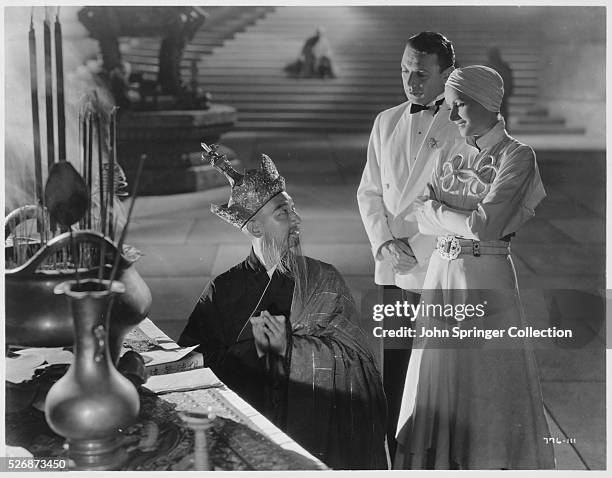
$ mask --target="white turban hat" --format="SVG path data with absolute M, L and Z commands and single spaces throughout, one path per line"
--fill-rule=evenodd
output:
M 493 69 L 485 66 L 476 65 L 455 69 L 450 75 L 446 82 L 445 86 L 450 87 L 470 97 L 487 109 L 492 112 L 499 112 L 504 92 L 503 78 Z

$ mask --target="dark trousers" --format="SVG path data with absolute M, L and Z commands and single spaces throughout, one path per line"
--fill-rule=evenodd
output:
M 411 342 L 404 340 L 402 348 L 388 348 L 385 346 L 383 354 L 383 385 L 387 401 L 388 410 L 387 433 L 387 440 L 390 456 L 392 460 L 395 454 L 397 443 L 395 439 L 395 435 L 402 398 L 407 369 L 411 353 Z M 397 301 L 406 301 L 413 304 L 418 304 L 420 300 L 420 294 L 415 293 L 401 289 L 395 286 L 379 286 L 379 293 L 380 303 L 389 304 L 393 304 Z

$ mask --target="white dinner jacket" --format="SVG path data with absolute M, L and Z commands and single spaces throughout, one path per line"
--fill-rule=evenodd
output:
M 447 109 L 443 103 L 430 125 L 429 129 L 425 128 L 422 142 L 415 138 L 417 132 L 413 124 L 414 116 L 432 114 L 428 112 L 409 114 L 411 102 L 407 101 L 382 112 L 376 117 L 369 141 L 366 163 L 357 194 L 360 213 L 371 245 L 375 261 L 375 283 L 382 285 L 395 285 L 404 289 L 420 292 L 430 258 L 437 238 L 420 234 L 412 204 L 417 197 L 426 193 L 438 152 L 446 142 L 461 140 L 457 127 L 449 120 Z M 389 261 L 383 260 L 379 252 L 381 245 L 392 238 L 407 238 L 419 264 L 407 274 L 395 274 Z

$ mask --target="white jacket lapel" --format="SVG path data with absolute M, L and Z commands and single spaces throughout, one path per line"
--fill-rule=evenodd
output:
M 389 138 L 389 145 L 390 151 L 395 150 L 398 154 L 389 154 L 388 157 L 393 158 L 393 162 L 383 162 L 383 167 L 389 168 L 385 175 L 395 176 L 396 172 L 400 171 L 404 177 L 396 177 L 394 182 L 397 188 L 397 191 L 401 191 L 402 181 L 406 181 L 410 174 L 409 168 L 410 164 L 410 138 L 411 118 L 407 113 L 405 109 L 404 112 L 399 119 L 392 132 Z
M 455 126 L 450 124 L 447 117 L 442 111 L 438 111 L 433 120 L 416 155 L 416 159 L 414 163 L 408 179 L 401 190 L 403 204 L 410 203 L 418 196 L 422 194 L 431 173 L 434 158 L 434 154 L 448 138 L 451 132 L 446 130 L 450 126 Z M 428 178 L 422 178 L 424 173 Z

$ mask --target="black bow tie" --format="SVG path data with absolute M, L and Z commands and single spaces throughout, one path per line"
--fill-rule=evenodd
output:
M 433 107 L 433 114 L 435 115 L 438 111 L 441 105 L 444 101 L 444 99 L 439 99 L 431 106 L 425 106 L 420 104 L 412 103 L 410 109 L 410 114 L 414 114 L 421 111 L 426 110 L 432 109 Z

